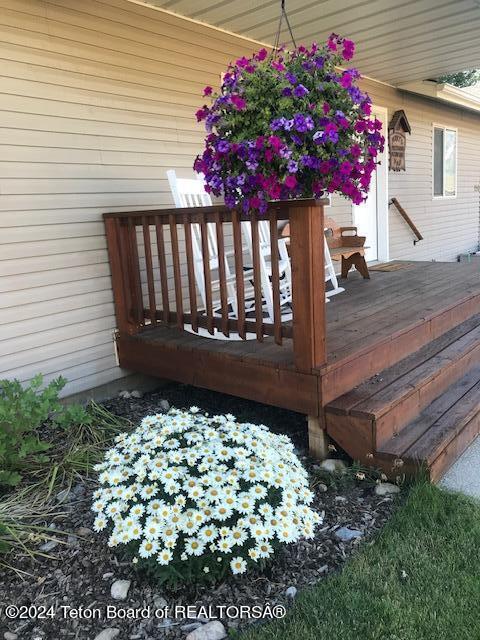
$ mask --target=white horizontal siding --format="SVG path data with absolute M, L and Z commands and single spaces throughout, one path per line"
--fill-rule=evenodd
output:
M 72 3 L 67 0 L 0 0 L 0 156 L 0 377 L 17 377 L 23 381 L 42 371 L 47 381 L 62 373 L 69 381 L 64 394 L 82 391 L 125 375 L 115 364 L 112 337 L 115 321 L 102 212 L 173 206 L 165 173 L 170 167 L 189 175 L 195 155 L 202 149 L 203 129 L 195 123 L 194 112 L 202 103 L 202 88 L 217 81 L 229 60 L 249 52 L 245 41 L 119 0 L 106 3 L 95 0 Z

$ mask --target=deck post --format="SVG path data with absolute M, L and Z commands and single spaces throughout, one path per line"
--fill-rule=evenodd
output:
M 295 368 L 301 372 L 310 373 L 313 369 L 326 363 L 325 278 L 324 251 L 324 213 L 322 201 L 312 200 L 300 203 L 292 202 L 289 212 L 290 232 L 290 249 L 292 265 L 293 344 Z
M 327 433 L 322 423 L 323 422 L 322 417 L 308 415 L 307 419 L 308 423 L 308 430 L 309 452 L 311 456 L 322 461 L 328 457 L 328 438 Z
M 133 292 L 131 291 L 130 276 L 128 272 L 130 261 L 128 235 L 129 231 L 127 227 L 121 225 L 119 218 L 105 216 L 104 218 L 113 292 L 117 327 L 120 332 L 132 335 L 138 332 L 138 322 L 132 317 L 133 311 Z

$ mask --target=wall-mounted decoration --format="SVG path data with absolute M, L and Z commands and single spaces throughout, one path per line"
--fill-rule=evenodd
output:
M 389 143 L 389 170 L 394 171 L 405 171 L 406 167 L 405 162 L 406 140 L 406 133 L 411 134 L 411 128 L 405 113 L 403 110 L 398 110 L 393 115 L 389 125 L 388 137 Z

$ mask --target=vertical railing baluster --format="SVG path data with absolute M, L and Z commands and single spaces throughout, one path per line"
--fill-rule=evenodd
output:
M 234 210 L 232 213 L 232 219 L 234 250 L 236 287 L 237 299 L 237 330 L 240 337 L 245 340 L 246 339 L 245 318 L 245 289 L 244 282 L 243 259 L 243 250 L 241 232 L 241 225 L 238 211 Z
M 270 236 L 271 258 L 271 279 L 273 298 L 274 322 L 274 334 L 275 342 L 280 345 L 282 344 L 282 327 L 280 295 L 279 257 L 278 240 L 278 230 L 276 214 L 274 209 L 269 210 Z
M 222 331 L 225 336 L 229 338 L 228 317 L 228 297 L 226 277 L 226 263 L 225 248 L 223 228 L 223 223 L 219 213 L 217 212 L 215 216 L 216 239 L 217 247 L 219 279 L 220 298 L 222 322 Z
M 174 277 L 175 300 L 176 316 L 176 323 L 179 329 L 183 329 L 184 325 L 183 312 L 183 297 L 180 266 L 179 253 L 178 233 L 177 228 L 177 216 L 170 213 L 169 218 L 170 232 L 172 252 Z
M 204 215 L 202 215 L 200 226 L 201 235 L 202 253 L 203 268 L 205 291 L 205 297 L 207 320 L 207 328 L 210 334 L 214 335 L 213 314 L 212 291 L 212 285 L 210 265 L 210 256 L 207 224 Z
M 192 330 L 198 333 L 197 297 L 197 294 L 195 280 L 195 270 L 193 254 L 192 239 L 192 230 L 191 223 L 188 216 L 184 215 L 184 224 L 185 242 L 187 263 L 188 283 L 190 305 L 191 321 Z
M 150 320 L 152 324 L 157 324 L 156 301 L 154 279 L 152 255 L 150 232 L 150 225 L 147 216 L 142 216 L 142 224 L 144 244 L 146 269 L 147 282 L 149 302 Z
M 160 276 L 161 286 L 162 304 L 163 310 L 162 308 L 163 319 L 165 323 L 169 323 L 169 315 L 170 313 L 169 300 L 168 281 L 165 248 L 163 225 L 163 218 L 156 216 L 155 221 L 156 235 L 158 256 Z
M 254 296 L 255 306 L 256 336 L 258 341 L 263 341 L 263 308 L 262 285 L 260 267 L 260 241 L 257 215 L 252 213 L 251 218 L 251 231 L 253 266 Z M 250 224 L 246 222 L 242 224 Z
M 130 216 L 128 219 L 128 231 L 130 248 L 129 255 L 129 270 L 132 275 L 132 286 L 134 294 L 132 298 L 134 302 L 134 307 L 133 311 L 136 322 L 142 326 L 145 324 L 143 299 L 138 252 L 138 245 L 136 225 L 134 224 L 133 220 Z

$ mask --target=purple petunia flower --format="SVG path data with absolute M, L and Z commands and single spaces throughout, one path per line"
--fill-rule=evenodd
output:
M 296 113 L 293 117 L 293 125 L 296 130 L 300 133 L 304 133 L 307 131 L 308 127 L 307 122 L 303 113 Z
M 294 88 L 293 92 L 296 97 L 299 98 L 303 97 L 309 93 L 309 91 L 304 85 L 300 84 Z
M 292 95 L 292 88 L 290 87 L 285 87 L 282 91 L 282 95 L 285 97 L 291 97 Z
M 297 78 L 293 73 L 289 72 L 288 71 L 285 75 L 286 79 L 292 84 L 296 84 L 298 82 Z
M 270 130 L 275 131 L 283 128 L 285 124 L 286 119 L 282 117 L 272 121 L 270 124 Z
M 289 161 L 287 164 L 287 168 L 290 174 L 291 173 L 296 173 L 298 170 L 298 164 L 297 162 L 293 160 L 289 160 Z
M 217 144 L 217 151 L 221 153 L 227 153 L 230 149 L 230 143 L 224 139 L 220 139 Z

